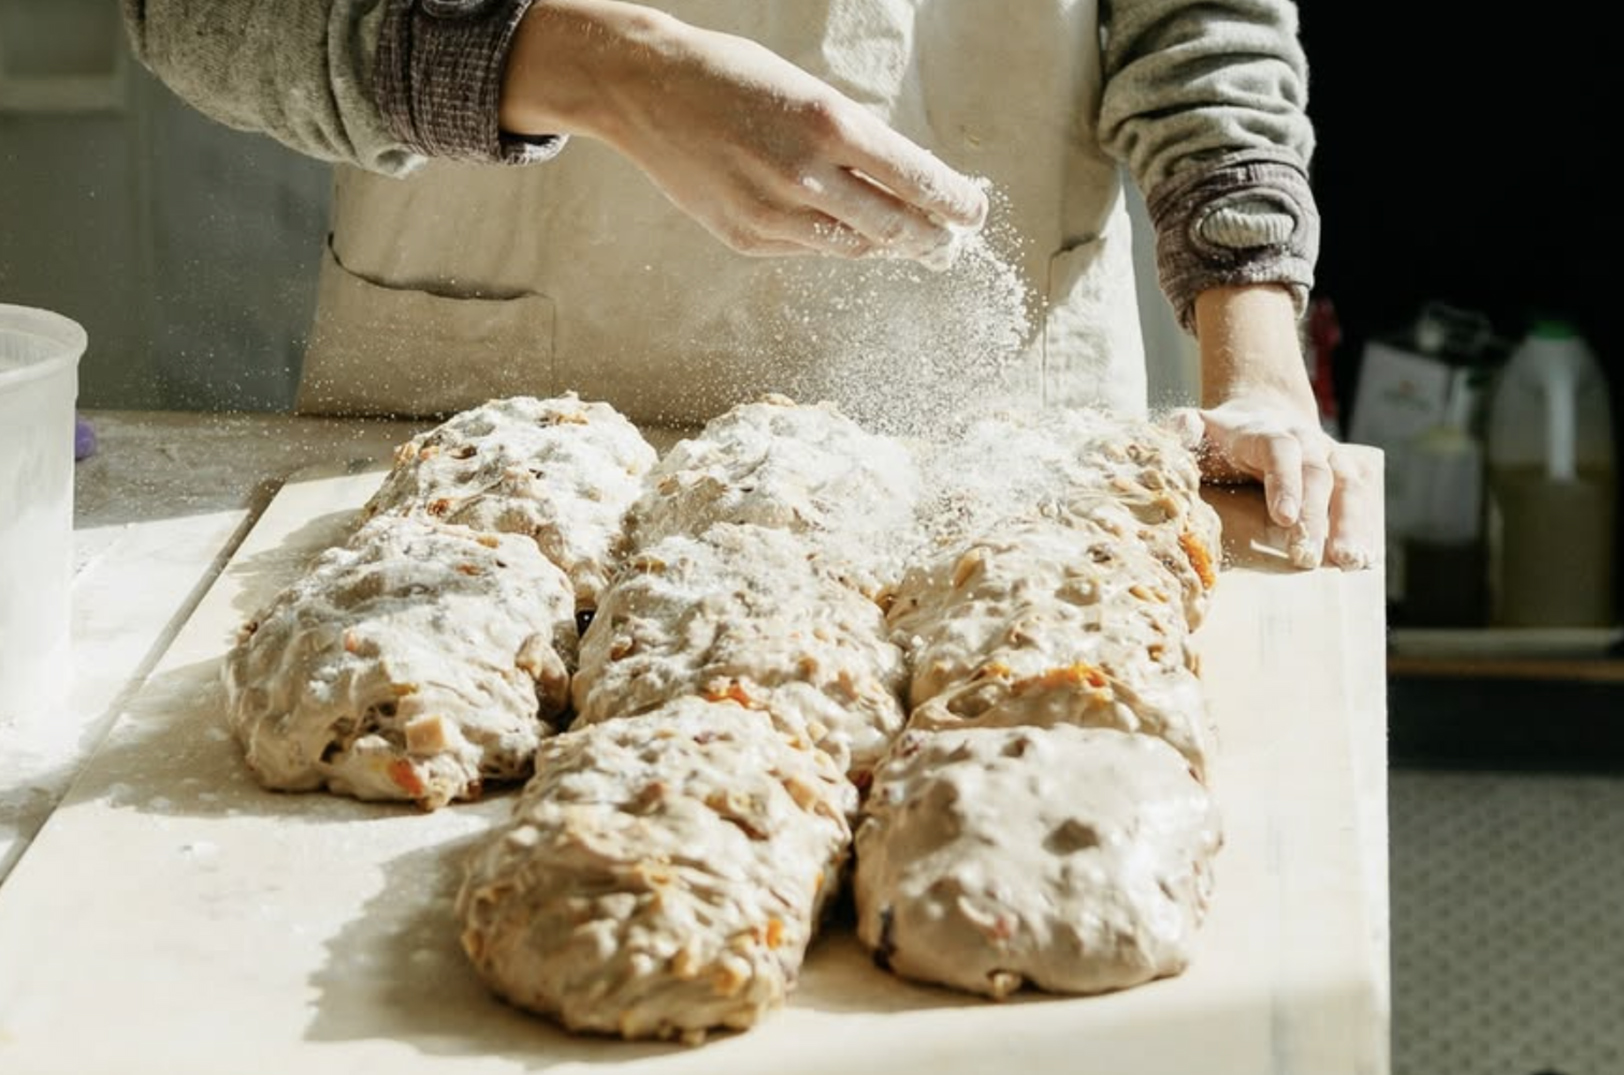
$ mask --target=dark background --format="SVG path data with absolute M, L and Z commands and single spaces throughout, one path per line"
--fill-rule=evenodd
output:
M 1603 7 L 1522 5 L 1508 18 L 1489 5 L 1451 1 L 1403 6 L 1321 1 L 1299 6 L 1311 74 L 1309 110 L 1319 135 L 1312 176 L 1324 224 L 1316 293 L 1334 302 L 1345 336 L 1334 357 L 1336 382 L 1346 421 L 1365 340 L 1404 329 L 1428 300 L 1486 313 L 1500 336 L 1515 342 L 1535 314 L 1567 317 L 1587 338 L 1610 379 L 1616 455 L 1624 426 L 1624 297 L 1617 294 L 1618 262 L 1624 250 L 1624 204 L 1619 191 L 1618 140 L 1624 124 L 1618 40 L 1604 25 Z
M 1363 340 L 1406 326 L 1427 300 L 1439 300 L 1489 314 L 1499 334 L 1515 340 L 1536 310 L 1574 319 L 1610 374 L 1617 418 L 1623 299 L 1616 294 L 1617 259 L 1624 248 L 1624 210 L 1618 195 L 1617 137 L 1623 126 L 1617 37 L 1603 27 L 1602 8 L 1519 6 L 1511 19 L 1482 4 L 1370 5 L 1322 0 L 1300 6 L 1303 38 L 1310 62 L 1310 106 L 1320 140 L 1312 172 L 1324 223 L 1317 292 L 1335 302 L 1346 337 L 1336 356 L 1339 382 L 1351 382 Z

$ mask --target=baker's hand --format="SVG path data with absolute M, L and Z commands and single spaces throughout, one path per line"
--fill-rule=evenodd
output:
M 1171 421 L 1200 456 L 1204 477 L 1218 483 L 1255 482 L 1262 484 L 1270 520 L 1287 532 L 1287 556 L 1296 567 L 1315 568 L 1323 561 L 1348 570 L 1371 567 L 1382 544 L 1378 456 L 1351 451 L 1326 434 L 1294 404 L 1260 395 L 1235 397 L 1213 408 L 1175 412 Z
M 752 255 L 824 254 L 853 257 L 879 254 L 929 260 L 954 240 L 953 227 L 975 229 L 985 220 L 987 202 L 980 188 L 828 85 L 748 39 L 692 27 L 651 9 L 612 0 L 547 0 L 536 4 L 521 24 L 505 76 L 500 113 L 503 129 L 518 134 L 574 133 L 600 139 L 628 157 L 675 203 L 733 249 Z
M 1296 336 L 1295 319 L 1289 292 L 1266 286 L 1205 291 L 1197 300 L 1197 323 L 1203 361 L 1203 409 L 1174 412 L 1169 421 L 1200 454 L 1204 476 L 1215 482 L 1255 481 L 1262 484 L 1270 520 L 1287 531 L 1287 554 L 1296 567 L 1315 568 L 1324 560 L 1344 569 L 1360 569 L 1376 564 L 1383 544 L 1379 455 L 1341 445 L 1321 429 Z

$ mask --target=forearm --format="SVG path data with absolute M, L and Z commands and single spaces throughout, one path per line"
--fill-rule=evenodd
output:
M 1276 284 L 1238 287 L 1218 287 L 1205 290 L 1194 301 L 1195 325 L 1201 360 L 1201 394 L 1203 407 L 1217 406 L 1230 399 L 1266 395 L 1311 417 L 1318 411 L 1301 352 L 1295 307 L 1288 289 Z
M 500 112 L 501 129 L 516 135 L 578 134 L 613 142 L 616 124 L 616 87 L 641 76 L 636 66 L 652 53 L 666 50 L 682 25 L 667 15 L 642 5 L 606 0 L 549 0 L 533 5 L 518 28 L 503 79 Z

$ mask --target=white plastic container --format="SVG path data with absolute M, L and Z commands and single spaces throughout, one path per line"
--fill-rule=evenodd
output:
M 1614 575 L 1615 492 L 1611 417 L 1606 379 L 1584 340 L 1565 322 L 1539 322 L 1513 354 L 1497 385 L 1490 410 L 1488 436 L 1489 486 L 1492 506 L 1491 555 L 1496 624 L 1519 627 L 1606 627 L 1615 624 Z
M 63 696 L 71 681 L 70 619 L 75 421 L 79 360 L 88 342 L 83 328 L 67 318 L 40 310 L 0 304 L 0 713 L 23 712 L 45 706 Z

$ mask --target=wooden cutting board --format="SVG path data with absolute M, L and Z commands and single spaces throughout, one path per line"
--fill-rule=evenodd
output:
M 573 1038 L 488 996 L 461 956 L 450 906 L 465 848 L 509 808 L 507 795 L 435 812 L 260 790 L 224 727 L 217 666 L 236 628 L 341 532 L 379 480 L 377 473 L 295 479 L 277 495 L 0 893 L 0 1073 L 28 1075 L 422 1072 L 586 1072 L 708 1075 L 880 1071 L 893 1075 L 1007 1072 L 1376 1075 L 1388 1070 L 1382 581 L 1379 574 L 1293 573 L 1240 540 L 1199 643 L 1223 747 L 1213 774 L 1227 829 L 1214 902 L 1192 966 L 1183 976 L 1110 996 L 989 1002 L 901 982 L 872 966 L 840 923 L 817 942 L 791 1005 L 754 1031 L 689 1048 Z M 1219 494 L 1218 505 L 1236 536 L 1259 509 L 1247 494 Z

